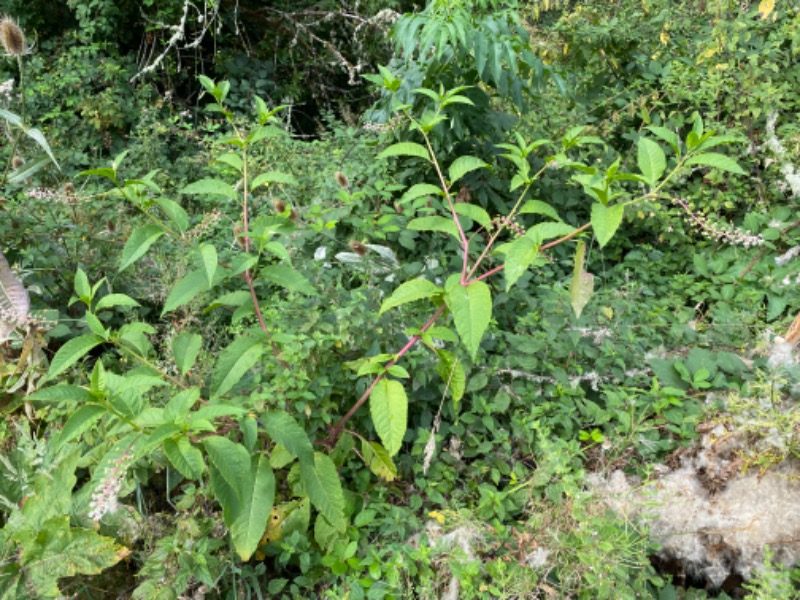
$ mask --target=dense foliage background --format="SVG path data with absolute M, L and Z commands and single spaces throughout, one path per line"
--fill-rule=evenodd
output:
M 796 595 L 800 571 L 768 561 L 751 579 L 718 588 L 657 563 L 646 525 L 612 514 L 586 483 L 586 476 L 621 471 L 643 478 L 698 439 L 697 429 L 762 407 L 745 432 L 758 451 L 742 454 L 742 468 L 773 468 L 798 454 L 797 368 L 790 325 L 800 309 L 798 258 L 800 166 L 800 11 L 788 2 L 500 0 L 238 2 L 173 0 L 0 0 L 26 37 L 0 64 L 0 115 L 5 123 L 0 235 L 0 362 L 0 598 L 165 598 L 687 598 L 744 594 L 780 598 Z M 25 288 L 31 309 L 15 301 Z

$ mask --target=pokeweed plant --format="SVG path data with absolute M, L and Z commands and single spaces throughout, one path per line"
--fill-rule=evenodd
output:
M 88 383 L 61 382 L 33 393 L 30 399 L 65 406 L 72 413 L 54 440 L 56 450 L 81 448 L 81 461 L 94 467 L 81 493 L 90 499 L 86 518 L 99 523 L 114 509 L 127 471 L 136 462 L 157 453 L 186 480 L 197 483 L 218 502 L 235 551 L 243 562 L 254 556 L 265 539 L 275 538 L 274 524 L 268 524 L 278 494 L 291 493 L 299 510 L 284 518 L 303 530 L 310 528 L 310 506 L 316 510 L 314 536 L 324 548 L 346 531 L 348 511 L 334 456 L 352 450 L 352 438 L 338 447 L 345 425 L 368 400 L 378 442 L 350 431 L 362 441 L 360 456 L 375 475 L 389 481 L 398 475 L 392 458 L 400 451 L 408 425 L 408 398 L 400 380 L 408 375 L 399 360 L 420 342 L 437 352 L 439 372 L 457 403 L 466 389 L 466 374 L 458 350 L 441 347 L 440 341 L 460 343 L 473 362 L 492 318 L 492 292 L 486 280 L 503 272 L 507 291 L 531 268 L 543 263 L 546 250 L 574 240 L 576 247 L 571 294 L 573 308 L 579 315 L 593 292 L 593 277 L 585 267 L 585 248 L 590 228 L 602 248 L 621 226 L 626 205 L 668 198 L 663 188 L 686 167 L 712 167 L 740 173 L 735 161 L 707 150 L 736 140 L 705 130 L 699 117 L 683 142 L 670 130 L 651 126 L 650 132 L 672 148 L 676 156 L 670 168 L 660 143 L 645 137 L 638 142 L 638 173 L 622 173 L 619 159 L 604 170 L 567 158 L 572 147 L 603 142 L 574 127 L 546 159 L 545 166 L 533 173 L 530 159 L 536 150 L 557 146 L 547 139 L 528 142 L 517 134 L 515 143 L 500 144 L 501 155 L 517 169 L 508 190 L 517 197 L 509 214 L 492 217 L 486 210 L 455 196 L 455 187 L 466 174 L 489 166 L 474 156 L 437 157 L 430 140 L 431 131 L 447 122 L 450 108 L 472 102 L 459 89 L 415 91 L 435 102 L 436 109 L 416 117 L 410 104 L 395 105 L 419 140 L 391 144 L 378 157 L 420 160 L 435 171 L 437 183 L 417 183 L 406 190 L 399 204 L 409 205 L 428 200 L 443 212 L 411 219 L 408 229 L 446 234 L 456 240 L 462 267 L 441 285 L 421 278 L 402 283 L 382 304 L 380 313 L 421 299 L 434 303 L 432 314 L 399 351 L 357 361 L 358 376 L 372 376 L 368 389 L 318 443 L 332 453 L 315 451 L 311 435 L 289 411 L 263 406 L 233 393 L 252 369 L 267 360 L 288 371 L 278 336 L 274 336 L 262 310 L 264 286 L 273 283 L 300 294 L 317 295 L 317 291 L 295 266 L 279 235 L 293 231 L 293 212 L 284 205 L 280 215 L 251 217 L 252 192 L 262 187 L 297 184 L 293 176 L 274 170 L 252 175 L 251 147 L 274 133 L 274 120 L 281 107 L 270 110 L 262 100 L 255 100 L 258 124 L 251 132 L 239 128 L 224 103 L 230 86 L 200 76 L 202 87 L 216 100 L 208 108 L 224 117 L 233 133 L 221 141 L 228 149 L 216 159 L 236 175 L 233 184 L 221 178 L 206 178 L 183 187 L 182 194 L 223 198 L 241 207 L 241 216 L 233 231 L 238 244 L 223 247 L 202 238 L 203 226 L 190 231 L 190 216 L 178 202 L 164 196 L 152 172 L 137 180 L 120 176 L 124 152 L 107 167 L 86 171 L 82 175 L 103 177 L 114 185 L 111 191 L 139 211 L 147 222 L 134 228 L 121 252 L 119 271 L 129 268 L 165 236 L 186 250 L 195 266 L 173 286 L 162 308 L 161 319 L 202 295 L 242 281 L 240 289 L 222 294 L 211 304 L 235 307 L 235 321 L 251 322 L 218 354 L 208 382 L 195 374 L 203 342 L 201 334 L 185 331 L 171 340 L 171 356 L 153 359 L 155 326 L 141 320 L 108 327 L 110 313 L 138 307 L 137 300 L 123 293 L 103 293 L 105 279 L 93 283 L 82 269 L 76 271 L 72 303 L 84 305 L 87 333 L 69 340 L 52 358 L 46 380 L 64 379 L 76 364 L 98 348 L 113 350 L 95 359 Z M 550 203 L 527 198 L 532 185 L 546 168 L 570 168 L 591 200 L 589 222 L 570 226 Z M 399 88 L 392 73 L 380 71 L 388 90 Z M 452 315 L 453 328 L 435 325 L 446 314 Z M 644 187 L 634 193 L 621 186 L 627 181 Z M 539 221 L 523 226 L 517 221 L 531 218 Z
M 590 144 L 604 144 L 599 138 L 584 134 L 584 126 L 569 129 L 559 147 L 547 138 L 529 142 L 515 133 L 515 143 L 497 144 L 502 156 L 516 168 L 508 189 L 516 198 L 509 213 L 494 217 L 458 191 L 458 182 L 468 173 L 491 166 L 475 156 L 447 157 L 447 168 L 437 155 L 430 137 L 434 129 L 449 122 L 448 108 L 473 104 L 462 92 L 468 88 L 461 86 L 449 90 L 417 88 L 413 93 L 430 98 L 436 108 L 415 116 L 413 106 L 394 95 L 393 112 L 404 118 L 410 131 L 421 142 L 403 141 L 390 145 L 379 154 L 379 158 L 401 157 L 424 162 L 436 175 L 437 183 L 416 183 L 406 190 L 399 204 L 409 206 L 422 197 L 436 203 L 442 214 L 421 216 L 408 222 L 408 229 L 443 233 L 455 239 L 461 256 L 461 272 L 450 275 L 442 286 L 421 277 L 401 284 L 381 305 L 380 313 L 418 300 L 430 300 L 436 309 L 422 327 L 410 330 L 411 338 L 395 355 L 381 354 L 361 361 L 359 375 L 375 373 L 369 388 L 332 429 L 326 442 L 331 448 L 352 416 L 368 401 L 375 429 L 390 456 L 400 449 L 407 428 L 408 398 L 399 379 L 408 374 L 396 363 L 420 341 L 438 355 L 438 370 L 456 403 L 462 398 L 466 385 L 466 372 L 456 352 L 442 348 L 442 341 L 459 341 L 473 362 L 492 319 L 492 292 L 486 280 L 502 271 L 505 279 L 505 292 L 511 289 L 525 272 L 545 262 L 544 251 L 568 242 L 575 241 L 574 272 L 569 288 L 572 308 L 578 317 L 594 292 L 594 276 L 585 269 L 586 240 L 591 229 L 600 248 L 609 242 L 622 224 L 626 205 L 672 199 L 664 188 L 687 168 L 712 168 L 743 175 L 736 161 L 710 149 L 742 140 L 738 137 L 706 131 L 699 114 L 683 141 L 670 129 L 653 125 L 646 129 L 673 150 L 675 156 L 670 164 L 660 143 L 648 137 L 640 137 L 637 146 L 638 173 L 622 173 L 620 157 L 604 170 L 567 157 L 572 148 Z M 576 171 L 571 180 L 582 187 L 590 201 L 588 222 L 576 227 L 567 223 L 552 204 L 528 197 L 532 186 L 547 168 L 567 168 Z M 402 89 L 402 83 L 390 70 L 380 66 L 380 83 L 390 94 Z M 544 166 L 534 173 L 531 160 L 535 151 L 542 148 L 556 149 L 545 156 Z M 454 330 L 434 326 L 445 313 L 452 316 Z M 532 217 L 539 221 L 525 227 L 517 220 Z M 625 181 L 640 185 L 638 191 L 623 187 Z

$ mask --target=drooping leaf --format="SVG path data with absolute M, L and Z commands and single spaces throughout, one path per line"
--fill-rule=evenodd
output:
M 390 309 L 411 302 L 422 299 L 435 297 L 444 293 L 444 289 L 425 279 L 420 278 L 402 283 L 382 304 L 379 313 L 381 314 Z
M 525 273 L 538 256 L 539 245 L 535 243 L 529 236 L 525 235 L 510 243 L 507 250 L 505 260 L 505 266 L 503 271 L 506 284 L 506 291 L 508 291 L 517 281 L 521 275 Z
M 455 206 L 455 210 L 457 214 L 468 217 L 479 224 L 484 228 L 488 228 L 491 223 L 491 218 L 484 208 L 472 204 L 462 203 L 457 203 Z
M 395 455 L 399 450 L 406 432 L 407 426 L 408 400 L 403 386 L 400 382 L 383 378 L 374 387 L 370 395 L 370 411 L 376 431 L 384 446 L 391 456 Z
M 217 250 L 213 244 L 201 244 L 198 248 L 201 269 L 204 271 L 209 286 L 210 288 L 213 284 L 218 264 Z
M 455 354 L 445 350 L 438 350 L 439 361 L 436 367 L 437 372 L 448 387 L 449 391 L 454 403 L 459 403 L 464 394 L 466 385 L 466 375 L 463 364 Z
M 446 292 L 445 297 L 446 304 L 452 313 L 456 329 L 462 342 L 474 360 L 476 356 L 482 339 L 491 319 L 492 311 L 492 304 L 491 293 L 487 284 L 482 281 L 475 281 L 466 286 L 460 284 L 460 274 L 454 274 L 447 281 L 445 287 Z
M 165 198 L 156 198 L 154 201 L 162 210 L 167 216 L 172 224 L 176 227 L 179 232 L 185 232 L 189 226 L 189 218 L 186 212 L 178 203 L 173 200 Z
M 570 299 L 573 310 L 578 319 L 581 315 L 583 310 L 591 297 L 593 293 L 594 277 L 591 273 L 586 272 L 584 268 L 585 258 L 585 243 L 581 240 L 577 246 L 574 264 L 574 271 L 570 289 Z
M 142 226 L 135 229 L 127 240 L 120 256 L 120 265 L 118 269 L 121 272 L 145 254 L 152 244 L 156 242 L 165 232 L 162 228 L 155 224 L 150 223 Z
M 541 214 L 549 217 L 557 221 L 561 220 L 556 210 L 549 204 L 539 200 L 529 200 L 523 204 L 519 211 L 519 214 Z
M 239 382 L 246 372 L 256 364 L 264 351 L 264 345 L 262 341 L 249 336 L 244 336 L 238 338 L 221 351 L 213 372 L 211 384 L 211 395 L 212 399 L 218 398 L 228 392 Z
M 404 193 L 400 201 L 402 203 L 416 199 L 423 196 L 441 196 L 443 193 L 441 189 L 435 185 L 424 183 L 420 183 L 414 185 Z
M 411 230 L 424 231 L 438 231 L 448 233 L 458 240 L 461 238 L 456 224 L 450 219 L 439 216 L 426 216 L 413 219 L 408 223 L 407 228 Z
M 330 457 L 317 451 L 314 456 L 314 462 L 300 462 L 300 468 L 301 478 L 311 502 L 328 520 L 330 524 L 340 532 L 344 532 L 346 525 L 344 514 L 344 496 L 336 467 Z
M 390 482 L 397 478 L 397 468 L 392 459 L 388 451 L 382 446 L 376 442 L 369 442 L 366 440 L 362 440 L 362 453 L 371 471 L 376 475 L 385 481 Z
M 203 460 L 202 453 L 198 448 L 194 447 L 186 436 L 181 436 L 176 439 L 166 439 L 163 443 L 163 449 L 164 453 L 171 463 L 185 478 L 193 480 L 199 479 L 205 470 L 205 465 Z
M 291 415 L 283 411 L 277 410 L 271 410 L 262 416 L 261 420 L 265 429 L 272 439 L 285 448 L 288 452 L 302 461 L 313 461 L 313 447 L 307 433 Z
M 275 491 L 275 478 L 267 458 L 262 453 L 251 459 L 251 464 L 243 491 L 241 507 L 235 519 L 229 526 L 232 542 L 237 553 L 242 561 L 248 561 L 256 550 L 265 531 L 269 517 L 273 507 Z
M 624 206 L 619 204 L 607 207 L 599 203 L 593 203 L 591 210 L 591 223 L 601 249 L 611 239 L 619 227 L 622 221 L 624 213 Z

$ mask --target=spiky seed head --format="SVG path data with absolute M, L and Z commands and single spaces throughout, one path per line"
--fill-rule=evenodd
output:
M 283 200 L 279 199 L 275 199 L 273 203 L 276 212 L 280 213 L 284 213 L 286 209 L 286 204 Z
M 336 180 L 340 187 L 345 188 L 349 188 L 349 181 L 346 175 L 342 171 L 337 171 L 334 176 Z
M 15 155 L 12 160 L 12 166 L 14 169 L 18 169 L 25 164 L 25 160 L 20 156 L 19 155 Z
M 25 36 L 22 30 L 14 19 L 9 16 L 4 16 L 0 22 L 0 43 L 8 55 L 15 56 L 22 56 L 26 53 Z
M 368 248 L 364 244 L 360 242 L 355 240 L 351 240 L 348 245 L 353 252 L 359 256 L 363 256 L 367 254 Z
M 72 194 L 75 192 L 75 188 L 72 182 L 67 182 L 62 186 L 62 191 L 66 194 Z

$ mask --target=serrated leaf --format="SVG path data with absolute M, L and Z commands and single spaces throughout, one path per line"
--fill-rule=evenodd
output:
M 593 203 L 591 211 L 591 222 L 600 247 L 604 247 L 613 236 L 621 224 L 624 214 L 624 205 L 619 204 L 607 207 L 599 203 Z
M 383 378 L 374 387 L 370 395 L 370 411 L 376 431 L 384 446 L 391 456 L 395 455 L 399 450 L 406 432 L 407 426 L 408 400 L 403 386 L 400 382 Z
M 96 404 L 86 404 L 73 413 L 67 421 L 60 433 L 58 440 L 59 447 L 82 434 L 94 425 L 107 411 L 102 405 Z
M 120 265 L 118 269 L 121 272 L 145 254 L 152 244 L 156 242 L 165 232 L 160 226 L 153 224 L 147 224 L 134 230 L 125 245 L 120 256 Z
M 466 174 L 472 171 L 489 166 L 484 161 L 476 157 L 470 156 L 460 156 L 450 166 L 448 170 L 449 179 L 451 185 L 453 184 Z
M 218 470 L 221 477 L 235 494 L 238 500 L 242 500 L 242 494 L 246 487 L 246 479 L 250 472 L 250 457 L 243 445 L 235 443 L 223 436 L 213 436 L 202 439 L 202 444 L 211 463 Z
M 244 336 L 235 340 L 223 350 L 221 351 L 213 372 L 210 389 L 212 399 L 218 398 L 228 392 L 239 382 L 246 372 L 256 364 L 264 352 L 264 342 L 249 336 Z
M 195 387 L 184 390 L 172 397 L 164 408 L 164 419 L 168 421 L 173 421 L 177 419 L 185 419 L 191 409 L 200 397 L 200 389 Z
M 275 284 L 283 287 L 291 291 L 299 292 L 310 296 L 314 296 L 318 295 L 316 290 L 313 286 L 304 276 L 291 266 L 285 265 L 270 265 L 260 270 L 260 275 L 265 279 Z
M 484 228 L 488 228 L 491 223 L 491 218 L 487 212 L 481 207 L 472 204 L 458 203 L 454 207 L 457 214 L 467 217 L 478 223 Z
M 27 396 L 28 400 L 43 402 L 67 402 L 80 403 L 87 402 L 93 398 L 87 389 L 73 385 L 63 384 L 54 386 L 37 390 Z
M 275 489 L 275 477 L 267 459 L 263 454 L 252 458 L 251 465 L 242 495 L 241 507 L 235 519 L 229 526 L 232 541 L 235 549 L 240 559 L 245 562 L 249 560 L 258 547 L 261 539 L 264 534 L 274 501 Z
M 170 199 L 164 198 L 156 198 L 154 201 L 162 210 L 167 216 L 172 224 L 176 227 L 179 232 L 185 232 L 189 226 L 189 217 L 185 210 L 176 202 Z
M 424 231 L 438 231 L 448 233 L 459 241 L 460 237 L 458 228 L 454 222 L 450 219 L 438 216 L 427 216 L 414 219 L 408 223 L 407 228 L 411 230 Z
M 314 452 L 312 444 L 306 432 L 293 417 L 284 411 L 276 410 L 271 410 L 261 417 L 264 428 L 273 440 L 279 444 L 295 457 L 303 461 L 313 461 Z
M 473 359 L 476 357 L 482 339 L 491 319 L 492 311 L 492 302 L 491 293 L 487 284 L 482 281 L 474 281 L 466 286 L 460 284 L 460 275 L 454 274 L 448 280 L 445 286 L 445 301 L 452 314 L 459 337 Z
M 379 315 L 390 309 L 411 302 L 422 299 L 435 297 L 445 292 L 442 288 L 427 280 L 421 278 L 405 282 L 398 287 L 381 305 Z
M 172 340 L 171 346 L 175 363 L 182 375 L 185 376 L 194 364 L 202 346 L 202 337 L 198 334 L 188 332 L 184 332 Z
M 93 334 L 87 334 L 71 339 L 61 347 L 51 361 L 50 367 L 44 381 L 48 381 L 59 375 L 65 371 L 97 346 L 103 343 L 103 339 Z
M 663 174 L 666 167 L 666 158 L 664 153 L 660 146 L 655 142 L 647 138 L 640 138 L 638 142 L 638 151 L 637 162 L 639 169 L 643 176 L 647 179 L 651 186 L 654 186 Z
M 165 455 L 173 466 L 186 478 L 192 480 L 200 479 L 205 469 L 205 464 L 203 460 L 202 453 L 199 449 L 193 446 L 187 437 L 181 436 L 177 440 L 169 439 L 164 440 L 162 447 Z
M 539 244 L 537 244 L 527 235 L 513 241 L 508 245 L 505 258 L 504 275 L 506 283 L 506 291 L 508 291 L 527 270 L 537 257 L 539 253 Z
M 675 153 L 679 153 L 680 143 L 678 135 L 673 131 L 664 127 L 656 126 L 651 126 L 646 127 L 649 131 L 661 139 L 668 143 Z
M 378 154 L 377 159 L 383 159 L 395 156 L 409 156 L 418 157 L 426 160 L 430 160 L 428 152 L 425 147 L 417 143 L 409 142 L 402 142 L 391 145 Z
M 300 469 L 301 479 L 311 502 L 338 532 L 344 532 L 346 525 L 344 514 L 344 497 L 336 466 L 328 456 L 317 452 L 314 456 L 314 462 L 300 462 Z
M 226 182 L 218 179 L 214 179 L 206 178 L 190 184 L 184 187 L 180 193 L 185 194 L 210 195 L 221 195 L 233 200 L 237 199 L 238 195 L 234 188 Z
M 174 286 L 167 298 L 162 311 L 161 316 L 192 301 L 196 296 L 208 290 L 210 287 L 208 283 L 206 273 L 200 270 L 196 270 L 189 273 Z
M 717 153 L 705 153 L 689 157 L 684 163 L 686 166 L 697 165 L 715 168 L 732 173 L 742 175 L 746 172 L 738 165 L 736 161 L 725 155 Z
M 218 265 L 218 258 L 216 248 L 211 244 L 202 244 L 198 247 L 198 251 L 201 267 L 205 273 L 209 288 L 212 286 Z

